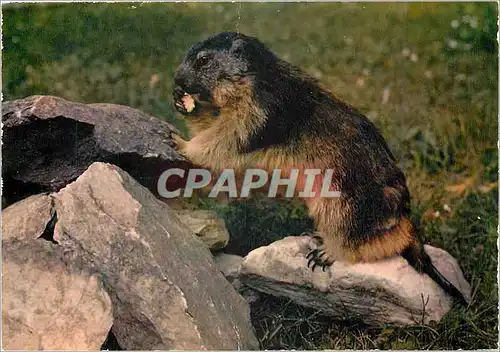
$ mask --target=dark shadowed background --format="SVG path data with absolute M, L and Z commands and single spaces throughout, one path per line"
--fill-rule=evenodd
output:
M 218 3 L 148 4 L 115 4 L 3 5 L 3 99 L 10 100 L 36 94 L 56 95 L 73 101 L 89 103 L 102 102 L 122 104 L 140 109 L 172 122 L 185 131 L 171 105 L 172 74 L 187 49 L 197 41 L 222 30 L 240 31 L 259 38 L 281 57 L 299 66 L 321 80 L 324 85 L 367 115 L 381 130 L 406 173 L 412 197 L 415 217 L 420 219 L 426 241 L 449 251 L 459 262 L 473 288 L 474 300 L 468 311 L 457 307 L 441 322 L 433 326 L 367 328 L 353 324 L 332 322 L 311 311 L 280 300 L 267 298 L 253 307 L 254 322 L 264 348 L 341 349 L 345 348 L 418 349 L 495 348 L 497 343 L 497 269 L 498 169 L 497 137 L 498 131 L 498 86 L 497 5 L 493 3 L 421 4 L 358 4 L 310 3 L 264 4 Z M 193 200 L 197 206 L 216 209 L 226 220 L 233 239 L 229 249 L 241 253 L 286 235 L 296 235 L 312 226 L 302 207 L 263 200 L 252 200 L 231 205 L 216 204 L 205 199 Z

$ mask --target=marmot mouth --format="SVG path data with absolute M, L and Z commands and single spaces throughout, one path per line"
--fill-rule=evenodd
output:
M 194 98 L 190 94 L 184 93 L 184 94 L 179 100 L 174 103 L 176 107 L 180 112 L 191 113 L 195 110 L 196 106 L 196 103 Z
M 181 87 L 178 86 L 174 88 L 173 92 L 174 106 L 181 114 L 186 115 L 192 114 L 196 110 L 197 106 L 196 102 L 196 98 L 194 94 L 192 95 L 188 93 Z
M 176 86 L 173 91 L 174 105 L 177 111 L 186 116 L 193 116 L 198 115 L 199 112 L 203 111 L 212 112 L 220 110 L 214 106 L 210 101 L 203 98 L 201 93 L 189 93 L 179 86 Z

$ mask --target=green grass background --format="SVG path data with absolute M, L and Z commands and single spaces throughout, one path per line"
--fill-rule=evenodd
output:
M 289 3 L 285 4 L 239 3 L 214 3 L 128 4 L 69 4 L 3 5 L 3 99 L 10 100 L 34 94 L 49 94 L 80 102 L 103 102 L 123 104 L 143 110 L 184 128 L 172 109 L 170 97 L 173 72 L 188 48 L 198 40 L 221 30 L 236 30 L 258 37 L 279 55 L 317 77 L 336 94 L 361 110 L 380 128 L 405 171 L 412 196 L 414 215 L 421 223 L 425 241 L 448 251 L 457 258 L 474 290 L 473 304 L 467 309 L 455 308 L 438 324 L 427 326 L 366 328 L 350 321 L 334 322 L 320 314 L 271 297 L 265 297 L 253 305 L 253 318 L 263 348 L 341 349 L 345 348 L 416 349 L 462 349 L 496 348 L 498 339 L 497 280 L 498 159 L 497 146 L 498 124 L 498 50 L 496 42 L 497 5 L 493 3 L 371 3 Z M 232 250 L 241 253 L 286 235 L 296 235 L 312 226 L 302 207 L 256 199 L 229 205 L 217 204 L 201 199 L 199 205 L 217 210 L 226 220 L 232 236 Z

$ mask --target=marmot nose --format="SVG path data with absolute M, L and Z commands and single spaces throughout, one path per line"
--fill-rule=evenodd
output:
M 183 78 L 176 75 L 175 77 L 174 75 L 174 83 L 177 89 L 178 88 L 184 88 L 185 90 L 186 84 L 186 80 Z

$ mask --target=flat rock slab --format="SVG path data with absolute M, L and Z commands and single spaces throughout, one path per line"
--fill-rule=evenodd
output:
M 94 163 L 75 181 L 52 196 L 57 217 L 53 238 L 65 251 L 65 255 L 74 265 L 81 263 L 102 274 L 104 286 L 112 299 L 114 311 L 114 322 L 112 330 L 120 346 L 126 349 L 164 350 L 169 349 L 215 350 L 230 349 L 258 349 L 259 345 L 251 324 L 248 304 L 216 268 L 209 250 L 176 216 L 174 211 L 156 198 L 124 171 L 110 164 Z
M 175 129 L 169 124 L 145 113 L 125 106 L 109 104 L 83 104 L 72 102 L 54 96 L 32 96 L 27 98 L 2 103 L 3 138 L 2 153 L 2 175 L 4 179 L 3 198 L 5 203 L 10 204 L 27 196 L 45 191 L 56 191 L 73 181 L 86 170 L 91 163 L 98 161 L 108 162 L 119 166 L 130 174 L 140 183 L 156 194 L 158 177 L 167 169 L 172 167 L 189 168 L 189 163 L 174 150 L 171 135 Z M 170 178 L 169 190 L 182 186 L 182 181 L 174 178 Z
M 100 276 L 78 268 L 66 265 L 62 259 L 64 255 L 62 247 L 40 237 L 51 218 L 50 210 L 52 201 L 48 195 L 36 195 L 7 208 L 2 215 L 2 276 L 2 347 L 7 350 L 98 350 L 106 338 L 113 322 L 112 307 L 110 297 L 101 284 Z
M 307 237 L 287 237 L 268 246 L 259 248 L 249 253 L 242 263 L 240 270 L 240 278 L 244 284 L 258 291 L 277 296 L 286 297 L 298 304 L 321 310 L 322 314 L 342 319 L 358 320 L 371 325 L 390 323 L 402 325 L 439 321 L 451 308 L 452 300 L 430 277 L 418 273 L 401 257 L 397 256 L 374 263 L 365 263 L 353 265 L 336 262 L 327 270 L 323 272 L 320 267 L 313 272 L 307 265 L 306 255 L 311 248 L 311 239 Z M 426 245 L 425 250 L 431 257 L 436 268 L 470 300 L 471 290 L 454 258 L 443 250 Z

